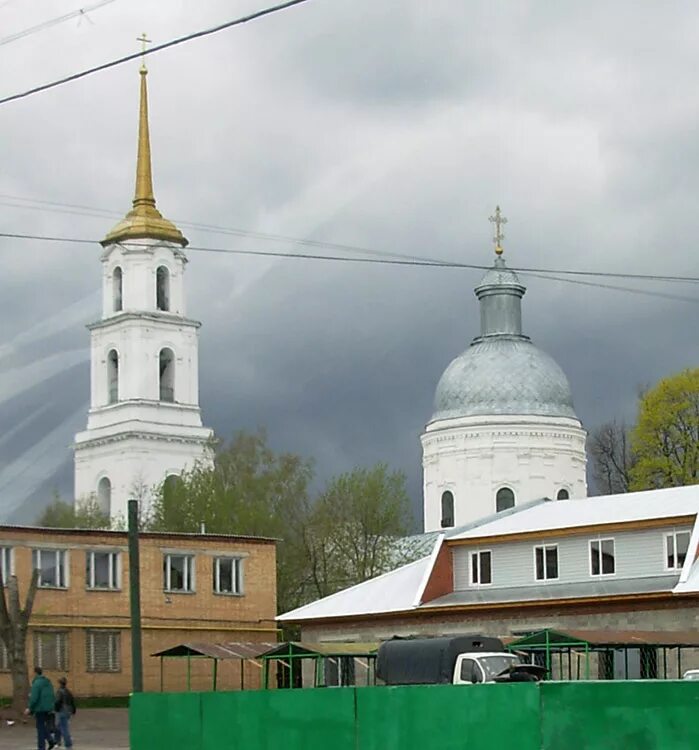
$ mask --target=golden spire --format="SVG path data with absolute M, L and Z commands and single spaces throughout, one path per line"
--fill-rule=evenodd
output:
M 138 145 L 135 192 L 133 202 L 133 207 L 122 221 L 117 224 L 107 235 L 101 243 L 104 246 L 133 239 L 158 239 L 173 242 L 186 247 L 187 241 L 174 224 L 163 217 L 157 208 L 153 190 L 152 177 L 148 111 L 147 82 L 147 71 L 144 58 L 140 70 L 140 99 Z M 143 44 L 143 52 L 148 41 L 145 34 L 138 38 Z
M 495 252 L 497 256 L 502 255 L 503 251 L 502 242 L 506 236 L 502 232 L 502 227 L 507 223 L 507 219 L 501 215 L 501 210 L 498 204 L 493 216 L 489 217 L 489 221 L 495 225 L 496 233 L 493 239 L 495 246 Z

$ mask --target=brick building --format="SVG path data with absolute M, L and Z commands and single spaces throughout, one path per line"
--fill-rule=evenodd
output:
M 127 533 L 119 531 L 46 529 L 0 525 L 0 562 L 3 578 L 16 574 L 23 603 L 34 566 L 41 572 L 27 643 L 29 666 L 40 664 L 52 681 L 66 674 L 76 695 L 127 695 L 131 688 L 131 654 Z M 186 641 L 210 642 L 233 641 L 263 642 L 276 640 L 276 565 L 275 540 L 257 537 L 172 533 L 142 533 L 140 547 L 144 682 L 145 690 L 161 689 L 161 662 L 150 654 Z M 165 690 L 185 689 L 187 665 L 180 661 L 166 664 L 162 676 Z M 192 690 L 210 687 L 211 664 L 200 661 L 190 665 Z M 0 643 L 0 695 L 12 694 L 6 648 Z M 220 671 L 217 684 L 223 689 L 234 689 L 239 683 L 239 668 Z M 258 669 L 248 664 L 245 684 L 252 687 L 259 682 Z

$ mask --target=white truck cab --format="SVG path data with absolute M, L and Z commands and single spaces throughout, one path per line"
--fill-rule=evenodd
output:
M 522 662 L 516 655 L 502 652 L 487 652 L 485 653 L 464 653 L 457 656 L 452 683 L 462 685 L 494 682 L 496 677 L 512 667 Z

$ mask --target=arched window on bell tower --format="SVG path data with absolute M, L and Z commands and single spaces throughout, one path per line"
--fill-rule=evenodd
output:
M 501 487 L 496 494 L 496 512 L 501 512 L 515 506 L 515 496 L 513 490 L 508 487 Z
M 108 401 L 109 404 L 117 403 L 119 399 L 119 356 L 116 350 L 112 348 L 107 355 L 107 379 Z
M 113 272 L 112 281 L 113 303 L 113 309 L 115 313 L 123 310 L 123 272 L 121 267 L 117 266 Z
M 445 528 L 454 526 L 454 497 L 452 492 L 447 490 L 448 491 L 443 492 L 441 499 L 441 527 Z
M 104 477 L 100 479 L 97 488 L 97 499 L 99 510 L 103 513 L 109 515 L 111 510 L 111 492 L 112 490 L 111 483 L 108 477 Z
M 173 351 L 168 348 L 164 348 L 160 351 L 159 358 L 159 400 L 165 402 L 174 402 L 175 366 L 175 360 Z
M 156 271 L 156 308 L 161 311 L 170 311 L 170 274 L 168 269 L 164 266 L 159 266 Z

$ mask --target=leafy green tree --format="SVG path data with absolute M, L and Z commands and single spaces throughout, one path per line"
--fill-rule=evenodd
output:
M 379 464 L 369 469 L 359 468 L 332 479 L 318 498 L 313 508 L 304 536 L 314 596 L 324 596 L 351 585 L 356 584 L 392 569 L 404 562 L 397 540 L 407 534 L 411 515 L 404 473 L 391 472 L 385 464 Z
M 168 479 L 158 491 L 152 509 L 149 527 L 155 530 L 198 532 L 203 524 L 207 532 L 216 533 L 270 536 L 280 539 L 277 549 L 278 573 L 278 601 L 280 609 L 289 609 L 301 603 L 305 577 L 302 532 L 308 517 L 308 487 L 313 475 L 311 462 L 291 453 L 276 454 L 268 446 L 265 431 L 253 434 L 240 432 L 215 455 L 213 468 L 201 464 L 178 478 Z
M 89 496 L 80 500 L 75 504 L 64 501 L 56 494 L 53 501 L 35 521 L 38 526 L 52 528 L 109 529 L 112 525 L 108 514 L 101 510 L 95 496 Z
M 699 482 L 699 368 L 685 370 L 662 380 L 641 397 L 637 424 L 631 435 L 631 448 L 636 462 L 630 472 L 630 486 L 632 490 L 639 490 L 695 484 Z

